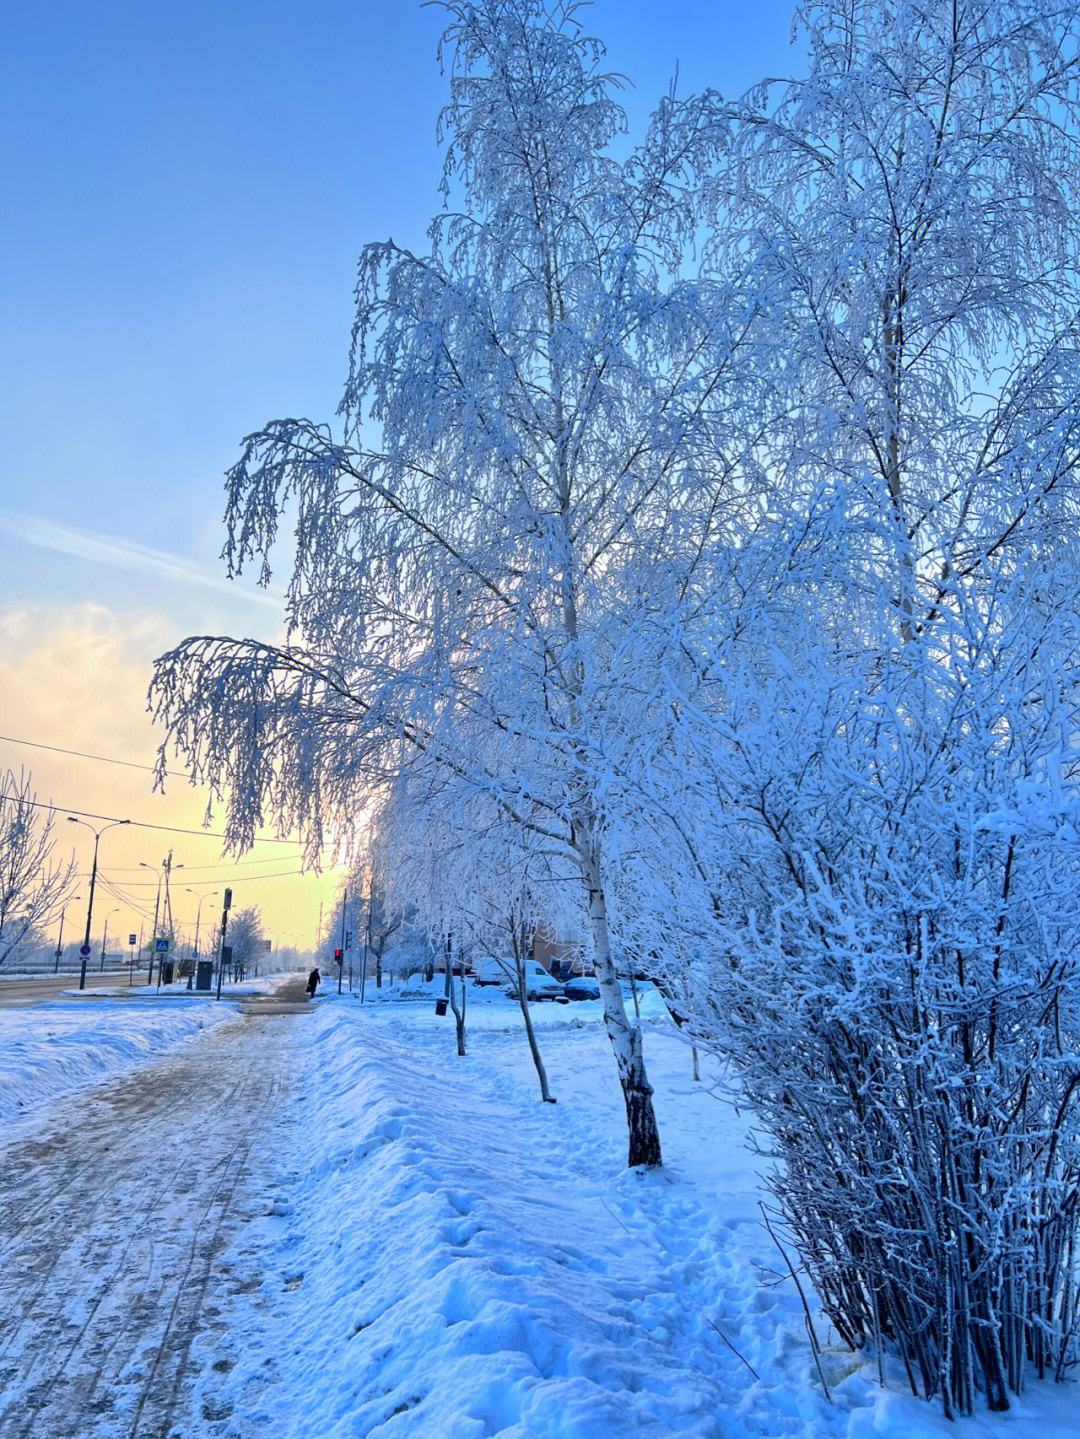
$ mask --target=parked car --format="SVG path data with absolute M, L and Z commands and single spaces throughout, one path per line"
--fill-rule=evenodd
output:
M 539 1002 L 545 1000 L 565 1001 L 562 983 L 546 970 L 544 966 L 537 961 L 528 961 L 524 967 L 526 994 L 529 1001 Z M 509 991 L 512 998 L 517 998 L 517 984 L 515 978 Z
M 600 989 L 597 980 L 590 976 L 580 975 L 567 980 L 562 987 L 565 998 L 572 1001 L 595 1000 L 600 998 Z
M 514 961 L 510 958 L 497 958 L 489 956 L 479 956 L 474 960 L 473 971 L 474 982 L 478 987 L 512 984 L 515 971 Z

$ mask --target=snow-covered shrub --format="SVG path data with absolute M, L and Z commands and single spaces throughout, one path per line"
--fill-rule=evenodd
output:
M 1076 707 L 1075 592 L 1063 598 L 1045 576 L 1036 586 L 1010 582 L 938 624 L 935 637 L 857 659 L 805 631 L 797 656 L 774 651 L 769 678 L 728 675 L 726 778 L 728 823 L 713 849 L 715 900 L 707 946 L 691 964 L 693 1029 L 732 1063 L 778 1160 L 770 1184 L 777 1209 L 838 1332 L 854 1346 L 890 1346 L 925 1394 L 941 1394 L 948 1411 L 971 1412 L 978 1391 L 998 1410 L 1023 1389 L 1026 1367 L 1059 1377 L 1075 1357 L 1080 1156 L 1080 799 L 1075 748 Z

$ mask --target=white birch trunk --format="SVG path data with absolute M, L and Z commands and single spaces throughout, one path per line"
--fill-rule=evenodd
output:
M 589 919 L 599 986 L 603 1005 L 604 1023 L 615 1057 L 626 1109 L 628 1128 L 628 1163 L 629 1167 L 658 1166 L 662 1163 L 660 1139 L 645 1065 L 640 1024 L 631 1022 L 627 1013 L 611 950 L 606 899 L 595 849 L 587 836 L 580 836 L 579 856 L 588 895 Z

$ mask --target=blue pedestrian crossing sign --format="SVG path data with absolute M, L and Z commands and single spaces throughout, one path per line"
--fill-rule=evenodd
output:
M 155 953 L 161 955 L 169 954 L 171 940 L 167 937 L 155 939 Z

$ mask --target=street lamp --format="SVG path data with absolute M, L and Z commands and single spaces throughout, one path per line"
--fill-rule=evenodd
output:
M 203 901 L 207 898 L 216 896 L 221 892 L 215 891 L 200 895 L 194 889 L 188 888 L 184 891 L 200 899 L 197 909 L 197 915 L 193 956 L 193 968 L 188 980 L 188 987 L 192 988 L 193 976 L 197 970 L 199 951 L 199 938 L 201 918 L 201 908 Z
M 58 972 L 63 950 L 63 932 L 66 913 L 66 908 L 82 899 L 80 895 L 77 894 L 70 899 L 61 911 L 61 915 L 57 947 L 55 953 L 54 974 Z
M 100 961 L 100 973 L 104 972 L 108 926 L 110 915 L 120 912 L 120 906 L 117 906 L 108 912 L 105 918 Z
M 69 815 L 68 822 L 79 824 L 91 830 L 95 838 L 84 942 L 80 949 L 81 967 L 79 990 L 85 990 L 87 959 L 90 952 L 90 936 L 92 917 L 92 910 L 96 881 L 99 842 L 102 834 L 112 827 L 129 825 L 131 821 L 126 819 L 108 824 L 97 830 L 83 820 Z

